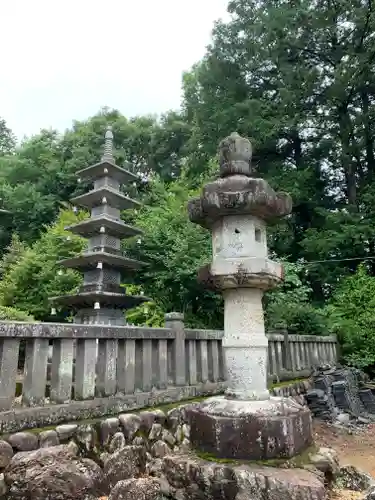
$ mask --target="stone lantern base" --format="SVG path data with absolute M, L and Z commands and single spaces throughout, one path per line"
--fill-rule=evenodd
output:
M 189 411 L 189 418 L 191 426 L 190 438 L 193 447 L 221 458 L 245 460 L 262 460 L 280 458 L 290 458 L 302 452 L 313 442 L 311 413 L 309 409 L 297 404 L 292 398 L 279 398 L 273 397 L 264 401 L 250 401 L 232 400 L 221 397 L 214 397 L 192 407 Z

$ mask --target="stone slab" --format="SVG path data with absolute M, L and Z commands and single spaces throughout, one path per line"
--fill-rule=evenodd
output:
M 163 458 L 162 470 L 168 486 L 164 488 L 166 494 L 175 498 L 217 500 L 297 500 L 323 500 L 327 497 L 323 482 L 313 473 L 302 469 L 283 469 L 245 465 L 237 465 L 209 462 L 193 456 L 177 455 L 170 455 Z
M 212 454 L 217 457 L 222 458 L 245 460 L 262 460 L 280 458 L 289 458 L 305 450 L 313 441 L 311 413 L 309 409 L 300 405 L 291 398 L 279 398 L 273 397 L 265 401 L 250 401 L 230 400 L 223 397 L 213 397 L 189 408 L 188 417 L 191 428 L 191 442 L 194 448 Z

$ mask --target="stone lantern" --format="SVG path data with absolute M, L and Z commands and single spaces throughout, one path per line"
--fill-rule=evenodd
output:
M 190 411 L 192 444 L 219 457 L 238 459 L 263 459 L 294 456 L 312 443 L 311 415 L 309 410 L 297 404 L 293 399 L 270 397 L 267 385 L 268 340 L 265 331 L 262 301 L 263 293 L 283 280 L 283 267 L 268 258 L 266 226 L 268 220 L 288 215 L 292 208 L 292 201 L 289 195 L 275 192 L 265 180 L 258 177 L 251 166 L 252 147 L 250 141 L 234 133 L 219 144 L 220 177 L 204 186 L 200 197 L 190 201 L 188 208 L 190 220 L 212 231 L 212 263 L 201 270 L 201 277 L 207 285 L 222 292 L 224 300 L 224 337 L 223 341 L 228 377 L 228 386 L 224 396 L 211 398 L 197 405 Z

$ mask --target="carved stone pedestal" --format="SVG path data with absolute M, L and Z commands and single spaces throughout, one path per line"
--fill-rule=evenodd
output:
M 216 397 L 204 401 L 189 411 L 189 418 L 191 426 L 190 437 L 193 447 L 218 457 L 242 460 L 263 460 L 279 458 L 290 458 L 306 449 L 312 442 L 312 427 L 311 414 L 308 408 L 300 406 L 292 398 L 270 398 L 264 401 L 242 401 Z

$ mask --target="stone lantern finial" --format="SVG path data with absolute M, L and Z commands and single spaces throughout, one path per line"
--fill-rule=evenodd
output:
M 114 162 L 113 151 L 113 139 L 112 126 L 108 125 L 106 130 L 105 137 L 104 150 L 102 158 L 102 161 L 105 161 Z
M 237 132 L 233 132 L 232 134 L 221 141 L 219 145 L 219 152 L 220 174 L 221 177 L 225 177 L 233 175 L 240 175 L 251 176 L 251 169 L 252 147 L 250 141 L 246 138 L 241 137 Z

